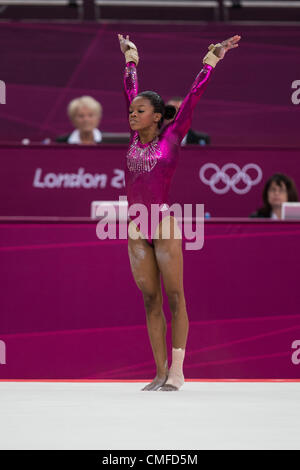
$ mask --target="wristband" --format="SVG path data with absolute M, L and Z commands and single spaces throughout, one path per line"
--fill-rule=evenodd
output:
M 129 48 L 125 53 L 125 57 L 126 63 L 133 61 L 137 66 L 138 65 L 139 59 L 139 57 L 137 49 L 134 43 L 130 41 L 128 41 L 128 44 Z
M 215 48 L 223 45 L 219 43 L 216 44 L 212 44 L 208 47 L 209 51 L 205 56 L 203 59 L 203 64 L 210 64 L 214 69 L 219 60 L 222 60 L 214 54 L 214 50 L 217 49 Z

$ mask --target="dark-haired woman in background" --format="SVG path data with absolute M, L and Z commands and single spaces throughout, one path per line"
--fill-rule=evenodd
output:
M 178 234 L 179 229 L 175 218 L 163 213 L 163 208 L 168 206 L 170 184 L 177 164 L 181 141 L 190 127 L 193 111 L 205 89 L 215 66 L 228 50 L 238 47 L 239 36 L 235 36 L 221 43 L 209 45 L 209 51 L 203 59 L 204 66 L 196 78 L 189 93 L 184 100 L 174 120 L 163 128 L 163 120 L 174 118 L 176 111 L 175 107 L 166 107 L 160 96 L 155 91 L 138 93 L 136 66 L 139 60 L 136 46 L 126 36 L 118 35 L 121 50 L 125 55 L 126 66 L 124 79 L 125 91 L 128 103 L 129 121 L 132 132 L 125 174 L 127 195 L 129 208 L 136 203 L 143 204 L 151 215 L 151 205 L 155 204 L 161 207 L 160 222 L 153 235 L 151 222 L 146 234 L 131 221 L 128 228 L 128 249 L 132 273 L 137 286 L 142 292 L 146 313 L 148 332 L 156 365 L 156 378 L 142 390 L 178 391 L 184 383 L 183 364 L 188 331 L 188 323 L 183 284 L 183 268 L 182 241 Z M 168 372 L 166 337 L 166 321 L 162 308 L 161 275 L 172 315 L 172 364 Z M 162 232 L 168 223 L 171 235 L 167 238 L 162 238 Z
M 264 205 L 259 209 L 255 212 L 250 215 L 251 218 L 264 218 L 281 219 L 281 215 L 282 205 L 285 202 L 297 202 L 299 199 L 297 190 L 294 181 L 286 175 L 280 173 L 276 173 L 268 180 L 264 187 L 262 195 Z

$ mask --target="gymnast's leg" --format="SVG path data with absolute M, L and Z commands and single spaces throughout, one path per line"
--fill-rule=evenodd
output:
M 166 343 L 166 322 L 162 307 L 162 294 L 161 289 L 160 274 L 155 257 L 154 248 L 144 238 L 132 239 L 130 234 L 133 222 L 129 223 L 128 250 L 131 268 L 134 279 L 138 287 L 142 292 L 145 307 L 148 332 L 151 345 L 156 365 L 156 376 L 151 383 L 141 390 L 148 391 L 156 391 L 166 382 L 168 375 L 167 348 Z
M 184 358 L 189 326 L 184 293 L 183 280 L 183 268 L 182 239 L 175 236 L 181 237 L 181 233 L 178 227 L 175 217 L 167 217 L 160 222 L 159 231 L 159 237 L 154 239 L 154 246 L 157 263 L 162 276 L 165 289 L 167 295 L 172 316 L 172 363 L 166 384 L 159 391 L 177 391 L 184 384 L 183 365 Z M 170 230 L 170 238 L 162 239 L 162 229 L 168 225 L 164 224 L 169 224 Z

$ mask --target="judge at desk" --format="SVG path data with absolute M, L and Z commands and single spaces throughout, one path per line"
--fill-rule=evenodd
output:
M 264 218 L 281 219 L 281 215 L 282 205 L 285 202 L 295 202 L 299 201 L 297 189 L 295 184 L 293 180 L 287 176 L 280 173 L 276 173 L 268 180 L 264 187 L 262 196 L 264 205 L 259 209 L 255 212 L 250 215 L 251 218 Z
M 72 124 L 75 128 L 72 133 L 66 135 L 60 136 L 55 139 L 55 142 L 62 143 L 89 145 L 96 145 L 102 141 L 102 134 L 98 127 L 102 118 L 102 104 L 89 96 L 82 96 L 71 101 L 68 106 L 67 113 Z

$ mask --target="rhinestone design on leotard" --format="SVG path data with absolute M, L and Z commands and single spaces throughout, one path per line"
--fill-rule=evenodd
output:
M 125 79 L 130 85 L 130 93 L 132 96 L 132 100 L 137 94 L 138 85 L 137 82 L 137 77 L 136 68 L 131 66 L 126 66 L 125 71 Z
M 158 159 L 162 156 L 162 153 L 158 141 L 158 136 L 146 147 L 142 148 L 138 146 L 138 134 L 134 139 L 131 145 L 127 154 L 127 166 L 130 172 L 150 172 L 154 168 L 157 163 Z

